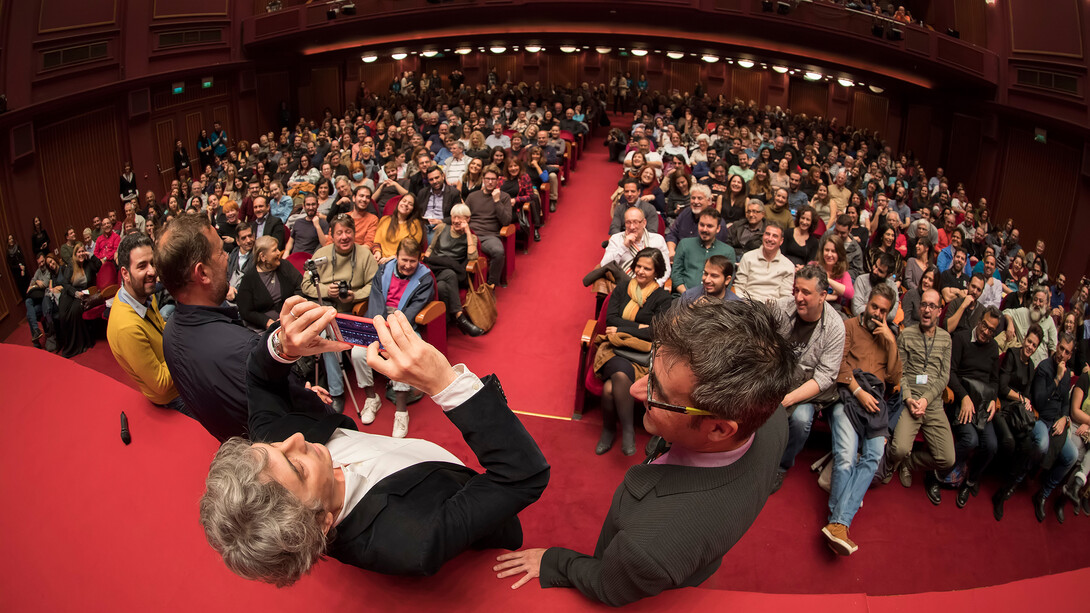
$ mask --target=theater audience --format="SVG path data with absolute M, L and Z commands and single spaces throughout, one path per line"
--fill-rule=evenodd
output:
M 732 258 L 721 255 L 711 255 L 705 263 L 701 279 L 701 285 L 689 288 L 678 298 L 685 303 L 690 304 L 704 298 L 723 300 L 742 300 L 730 288 L 733 278 L 735 266 Z
M 814 260 L 817 249 L 819 237 L 812 233 L 815 216 L 814 210 L 805 204 L 796 211 L 794 221 L 787 217 L 789 223 L 777 223 L 783 230 L 785 237 L 781 251 L 795 266 L 800 267 Z M 769 219 L 770 208 L 766 206 L 765 219 Z M 777 198 L 783 194 L 778 191 Z
M 1048 314 L 1048 290 L 1042 287 L 1035 287 L 1031 290 L 1032 298 L 1030 306 L 1003 311 L 1003 316 L 1005 321 L 1004 342 L 1007 346 L 1024 342 L 1025 335 L 1033 324 L 1039 325 L 1043 334 L 1040 344 L 1032 357 L 1035 367 L 1044 361 L 1055 349 L 1057 342 L 1057 333 L 1055 324 Z
M 307 193 L 303 200 L 303 215 L 292 221 L 290 233 L 283 251 L 286 254 L 301 253 L 312 254 L 320 247 L 329 244 L 329 223 L 318 214 L 319 206 L 319 197 L 312 193 Z
M 74 251 L 71 263 L 62 267 L 57 279 L 60 289 L 57 299 L 58 304 L 57 331 L 57 343 L 58 351 L 64 358 L 70 358 L 83 352 L 95 345 L 95 339 L 90 327 L 90 323 L 82 318 L 85 309 L 103 302 L 100 292 L 92 294 L 87 291 L 94 286 L 96 276 L 102 264 L 98 257 L 87 252 L 80 245 Z M 109 222 L 103 221 L 104 226 Z
M 586 275 L 583 280 L 584 286 L 589 286 L 598 280 L 604 278 L 615 284 L 627 285 L 632 276 L 637 254 L 648 248 L 659 249 L 666 263 L 664 275 L 656 280 L 662 287 L 670 276 L 671 268 L 670 263 L 671 259 L 667 245 L 662 236 L 647 230 L 647 224 L 641 209 L 637 207 L 631 207 L 625 211 L 624 231 L 611 235 L 599 266 Z
M 490 166 L 483 170 L 481 188 L 470 193 L 465 198 L 465 203 L 470 210 L 471 216 L 469 225 L 470 229 L 478 238 L 480 251 L 488 258 L 489 264 L 488 284 L 499 285 L 503 274 L 506 258 L 504 243 L 500 238 L 500 230 L 512 221 L 512 207 L 510 197 L 499 188 L 500 172 L 498 168 Z
M 678 243 L 683 239 L 698 236 L 698 225 L 700 214 L 707 208 L 712 205 L 711 193 L 708 187 L 704 185 L 695 185 L 689 190 L 688 207 L 679 211 L 676 217 L 670 226 L 665 236 L 667 246 L 669 254 L 669 261 L 673 259 Z M 721 221 L 715 238 L 722 242 L 727 242 L 727 225 Z
M 459 288 L 467 283 L 466 264 L 478 260 L 477 237 L 469 231 L 470 209 L 465 204 L 458 203 L 450 209 L 450 224 L 441 223 L 435 229 L 434 237 L 423 257 L 423 261 L 435 275 L 439 298 L 446 305 L 448 319 L 454 322 L 463 333 L 474 337 L 482 335 L 484 331 L 477 326 L 465 315 L 460 298 Z
M 49 292 L 56 279 L 59 268 L 54 268 L 47 264 L 47 258 L 56 258 L 52 253 L 47 256 L 37 253 L 36 262 L 37 266 L 26 287 L 24 302 L 33 345 L 39 348 L 44 348 L 43 337 L 46 333 L 55 330 L 54 314 L 57 306 Z M 14 238 L 9 235 L 9 240 L 13 242 Z M 24 273 L 23 278 L 27 278 Z
M 276 239 L 279 248 L 283 248 L 287 241 L 285 224 L 281 218 L 270 213 L 268 199 L 259 195 L 254 200 L 252 205 L 254 213 L 254 218 L 250 223 L 255 239 L 264 236 L 271 236 Z
M 1030 393 L 1035 371 L 1031 358 L 1040 343 L 1042 333 L 1039 326 L 1034 325 L 1027 331 L 1023 344 L 1019 347 L 1009 347 L 1001 360 L 998 394 L 1001 408 L 993 418 L 999 456 L 1003 461 L 1003 484 L 992 497 L 993 515 L 998 522 L 1004 516 L 1004 502 L 1010 498 L 1025 465 L 1031 462 L 1036 445 L 1033 439 L 1033 428 L 1036 418 Z
M 636 178 L 623 179 L 620 189 L 615 194 L 612 209 L 612 221 L 608 231 L 612 235 L 622 231 L 624 227 L 624 217 L 626 209 L 635 207 L 640 209 L 644 214 L 648 227 L 655 231 L 659 228 L 659 213 L 651 201 L 640 196 L 640 184 Z
M 764 205 L 758 200 L 751 200 L 746 204 L 744 222 L 740 220 L 732 222 L 728 230 L 726 243 L 733 247 L 737 254 L 744 254 L 751 251 L 755 251 L 762 245 L 766 227 L 770 225 L 764 217 Z M 783 227 L 777 226 L 780 230 L 779 235 L 779 243 L 782 244 Z
M 48 232 L 45 230 L 39 217 L 34 217 L 32 221 L 31 243 L 34 254 L 47 254 L 50 250 L 50 238 Z
M 372 252 L 375 257 L 381 264 L 395 258 L 398 247 L 404 239 L 411 238 L 419 244 L 423 242 L 425 238 L 424 224 L 420 216 L 420 210 L 412 194 L 406 194 L 400 199 L 394 212 L 381 218 L 376 226 L 374 244 Z M 428 173 L 433 176 L 436 168 L 432 168 Z M 445 187 L 445 183 L 440 184 Z

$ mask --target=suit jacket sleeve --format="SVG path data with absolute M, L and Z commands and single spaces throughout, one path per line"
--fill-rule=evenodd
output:
M 259 300 L 257 292 L 268 293 L 258 280 L 256 271 L 249 271 L 242 277 L 236 296 L 236 304 L 242 319 L 262 329 L 266 327 L 269 318 L 264 314 L 264 310 L 257 310 L 270 301 L 267 300 Z
M 286 229 L 282 221 L 274 217 L 275 221 L 271 230 L 269 230 L 269 235 L 273 236 L 278 242 L 278 248 L 283 249 L 286 242 Z
M 267 344 L 268 336 L 280 327 L 275 325 L 264 334 L 254 348 L 250 355 L 247 368 L 248 408 L 249 406 L 248 431 L 252 441 L 277 441 L 282 438 L 273 433 L 273 425 L 292 411 L 288 379 L 292 365 L 279 362 L 270 355 Z

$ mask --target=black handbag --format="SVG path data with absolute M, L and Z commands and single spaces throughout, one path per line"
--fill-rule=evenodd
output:
M 1037 420 L 1037 418 L 1033 411 L 1027 410 L 1023 402 L 1017 400 L 1004 408 L 1004 416 L 1007 424 L 1013 435 L 1017 435 L 1028 434 L 1033 428 Z

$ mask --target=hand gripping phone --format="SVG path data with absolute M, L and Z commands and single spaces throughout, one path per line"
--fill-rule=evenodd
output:
M 373 320 L 369 318 L 364 318 L 348 314 L 337 314 L 327 330 L 329 337 L 337 341 L 365 347 L 379 340 Z

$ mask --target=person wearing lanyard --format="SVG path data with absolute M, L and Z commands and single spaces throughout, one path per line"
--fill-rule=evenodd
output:
M 912 487 L 912 470 L 943 471 L 953 467 L 955 459 L 954 443 L 950 425 L 942 403 L 942 395 L 949 378 L 952 344 L 951 334 L 937 326 L 941 308 L 940 296 L 936 290 L 928 290 L 921 295 L 919 325 L 905 329 L 898 337 L 898 349 L 903 368 L 901 381 L 904 406 L 909 413 L 891 417 L 892 440 L 874 478 L 886 484 L 891 479 L 893 470 L 897 470 L 903 487 Z M 929 474 L 927 489 L 928 498 L 936 505 L 941 502 L 938 480 Z M 922 432 L 927 449 L 912 450 L 917 432 Z
M 112 352 L 119 365 L 152 403 L 190 415 L 174 384 L 163 353 L 163 332 L 165 325 L 154 294 L 157 274 L 153 263 L 153 241 L 141 232 L 125 235 L 118 248 L 117 258 L 123 285 L 116 296 L 108 322 L 107 337 Z

